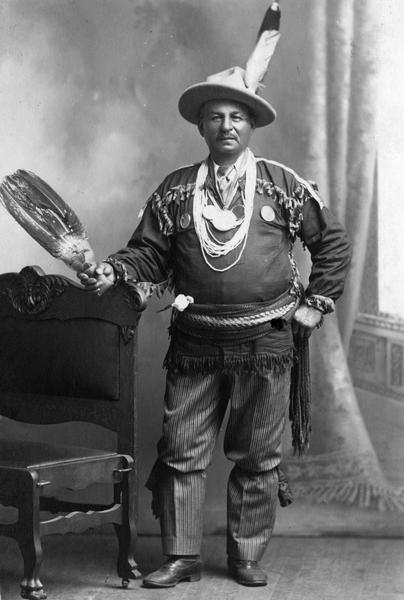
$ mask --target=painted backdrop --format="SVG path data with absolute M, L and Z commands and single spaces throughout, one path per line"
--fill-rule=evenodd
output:
M 258 27 L 268 4 L 266 0 L 56 0 L 0 0 L 0 178 L 18 168 L 32 170 L 44 179 L 71 205 L 86 226 L 93 247 L 100 258 L 124 245 L 136 225 L 139 211 L 152 191 L 171 169 L 201 159 L 206 153 L 204 143 L 194 127 L 182 120 L 177 111 L 178 97 L 185 87 L 202 80 L 209 74 L 237 65 L 243 66 L 254 43 Z M 282 37 L 271 65 L 264 95 L 278 110 L 278 119 L 270 128 L 256 132 L 252 146 L 254 152 L 288 164 L 307 178 L 316 179 L 318 174 L 305 172 L 307 143 L 302 106 L 307 96 L 307 30 L 303 26 L 302 12 L 308 3 L 282 0 Z M 159 436 L 164 377 L 161 366 L 167 344 L 167 313 L 156 312 L 170 301 L 166 296 L 161 300 L 152 300 L 140 326 L 139 388 L 141 484 L 155 458 L 155 445 Z M 46 254 L 2 209 L 0 215 L 0 271 L 15 271 L 27 264 L 38 264 L 48 272 L 67 272 L 63 265 Z M 207 512 L 207 527 L 213 531 L 224 524 L 225 472 L 228 466 L 218 455 L 211 473 Z M 158 531 L 148 511 L 149 497 L 142 490 L 140 530 Z M 98 431 L 90 433 L 97 444 L 111 444 L 109 436 Z M 75 428 L 73 433 L 82 442 L 89 436 L 88 431 Z

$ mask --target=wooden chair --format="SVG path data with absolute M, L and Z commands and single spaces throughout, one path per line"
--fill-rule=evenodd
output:
M 63 276 L 45 275 L 39 267 L 26 267 L 19 273 L 0 274 L 0 414 L 19 422 L 41 424 L 51 424 L 78 421 L 97 424 L 117 432 L 117 448 L 113 450 L 100 450 L 42 442 L 11 439 L 0 441 L 0 504 L 18 508 L 18 516 L 16 522 L 0 524 L 0 534 L 14 538 L 20 546 L 24 564 L 24 574 L 21 584 L 22 598 L 37 599 L 47 598 L 38 575 L 42 557 L 41 538 L 45 534 L 75 532 L 112 522 L 118 537 L 117 571 L 124 587 L 134 578 L 140 576 L 134 557 L 136 496 L 136 413 L 135 382 L 136 354 L 136 328 L 145 303 L 145 295 L 133 285 L 121 284 L 101 297 L 86 292 L 77 284 Z M 80 500 L 63 499 L 62 488 L 79 492 L 94 483 L 110 484 L 112 501 L 97 503 Z

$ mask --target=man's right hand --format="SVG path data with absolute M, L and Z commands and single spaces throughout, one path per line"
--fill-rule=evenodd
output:
M 113 287 L 116 282 L 116 275 L 114 269 L 109 263 L 102 262 L 100 263 L 90 263 L 84 271 L 77 273 L 78 278 L 86 290 L 97 295 L 103 295 L 109 288 Z

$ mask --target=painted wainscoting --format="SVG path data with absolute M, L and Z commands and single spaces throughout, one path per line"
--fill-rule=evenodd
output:
M 404 321 L 387 316 L 379 316 L 360 314 L 356 321 L 355 327 L 350 346 L 349 359 L 353 380 L 356 387 L 362 390 L 366 390 L 384 397 L 393 398 L 404 404 Z
M 404 488 L 404 320 L 382 315 L 360 314 L 357 319 L 350 346 L 349 359 L 350 368 L 362 414 L 381 465 L 389 481 L 398 488 Z

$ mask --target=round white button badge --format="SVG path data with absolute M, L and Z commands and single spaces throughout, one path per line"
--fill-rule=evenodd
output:
M 180 218 L 180 225 L 182 229 L 184 229 L 188 228 L 191 222 L 191 217 L 189 213 L 184 213 Z
M 261 208 L 260 214 L 264 221 L 269 222 L 273 221 L 275 218 L 275 213 L 271 206 L 266 205 Z

